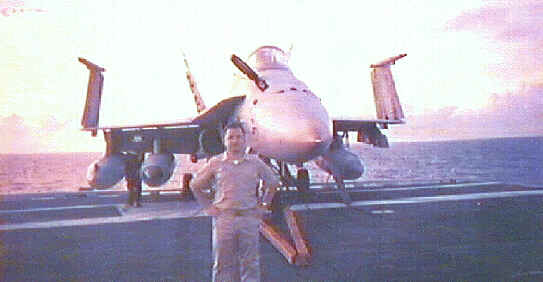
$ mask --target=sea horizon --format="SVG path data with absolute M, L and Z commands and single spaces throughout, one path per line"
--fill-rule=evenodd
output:
M 531 135 L 529 136 L 508 136 L 486 137 L 460 138 L 461 139 L 447 139 L 425 140 L 407 140 L 391 141 L 389 138 L 389 144 L 406 143 L 424 143 L 445 142 L 474 141 L 483 140 L 506 139 L 512 139 L 535 138 L 543 138 L 543 135 Z M 13 152 L 0 152 L 0 155 L 22 155 L 45 154 L 65 154 L 80 153 L 84 154 L 86 153 L 90 154 L 101 153 L 105 153 L 105 148 L 104 151 L 49 151 L 29 153 Z M 350 145 L 355 145 L 369 146 L 369 145 L 351 140 Z
M 384 181 L 399 182 L 456 180 L 461 181 L 491 181 L 543 188 L 543 135 L 534 137 L 507 137 L 417 142 L 394 142 L 386 149 L 372 147 L 366 144 L 350 143 L 350 150 L 359 155 L 365 167 L 365 173 L 356 181 Z M 103 156 L 104 152 L 47 152 L 48 153 L 8 154 L 0 154 L 0 194 L 36 193 L 65 191 L 74 192 L 88 185 L 86 178 L 87 169 L 90 164 Z M 191 163 L 189 155 L 175 155 L 176 165 L 173 175 L 169 181 L 160 188 L 180 188 L 182 175 L 187 172 L 194 173 L 206 160 L 201 160 L 197 163 Z M 304 164 L 309 170 L 311 183 L 331 181 L 329 175 L 316 167 L 312 161 Z M 125 181 L 121 180 L 113 189 L 124 189 Z M 295 168 L 291 165 L 291 172 L 295 174 Z

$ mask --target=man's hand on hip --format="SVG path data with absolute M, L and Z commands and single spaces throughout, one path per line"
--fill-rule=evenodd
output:
M 270 206 L 267 204 L 262 203 L 258 205 L 258 209 L 259 215 L 261 218 L 264 218 L 270 215 L 271 215 L 272 211 Z
M 210 205 L 209 207 L 205 209 L 205 213 L 210 216 L 218 216 L 221 212 L 218 208 L 213 205 Z

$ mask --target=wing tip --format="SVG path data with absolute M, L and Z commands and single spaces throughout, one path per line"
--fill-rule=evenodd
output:
M 390 65 L 395 64 L 396 61 L 407 56 L 406 52 L 398 55 L 397 56 L 391 57 L 380 62 L 375 64 L 371 64 L 370 67 L 371 68 L 385 67 Z

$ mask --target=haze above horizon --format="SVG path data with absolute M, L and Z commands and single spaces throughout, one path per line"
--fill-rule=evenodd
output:
M 524 136 L 543 136 L 543 51 L 538 47 L 543 46 L 543 3 L 536 1 L 456 1 L 452 2 L 418 1 L 414 3 L 403 1 L 352 1 L 332 6 L 326 1 L 276 1 L 258 5 L 251 1 L 201 1 L 185 3 L 178 1 L 64 1 L 0 0 L 0 32 L 4 37 L 0 44 L 4 62 L 0 67 L 0 130 L 5 133 L 0 143 L 0 153 L 76 152 L 103 151 L 106 145 L 101 137 L 91 138 L 87 132 L 80 132 L 80 121 L 86 93 L 88 70 L 76 60 L 83 57 L 106 68 L 101 120 L 101 124 L 133 124 L 177 120 L 197 115 L 184 74 L 185 70 L 181 50 L 185 52 L 206 104 L 210 106 L 228 97 L 235 68 L 228 59 L 232 53 L 244 58 L 260 45 L 275 45 L 287 50 L 293 45 L 290 65 L 295 75 L 302 80 L 320 97 L 332 116 L 366 117 L 374 115 L 369 65 L 388 57 L 402 53 L 409 55 L 392 67 L 399 95 L 407 117 L 407 124 L 390 128 L 384 132 L 393 141 L 419 141 Z

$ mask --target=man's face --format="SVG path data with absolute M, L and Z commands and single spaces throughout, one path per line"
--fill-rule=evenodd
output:
M 235 153 L 239 153 L 244 152 L 246 147 L 246 143 L 245 136 L 243 132 L 240 128 L 232 128 L 227 130 L 225 137 L 225 144 L 227 152 Z

